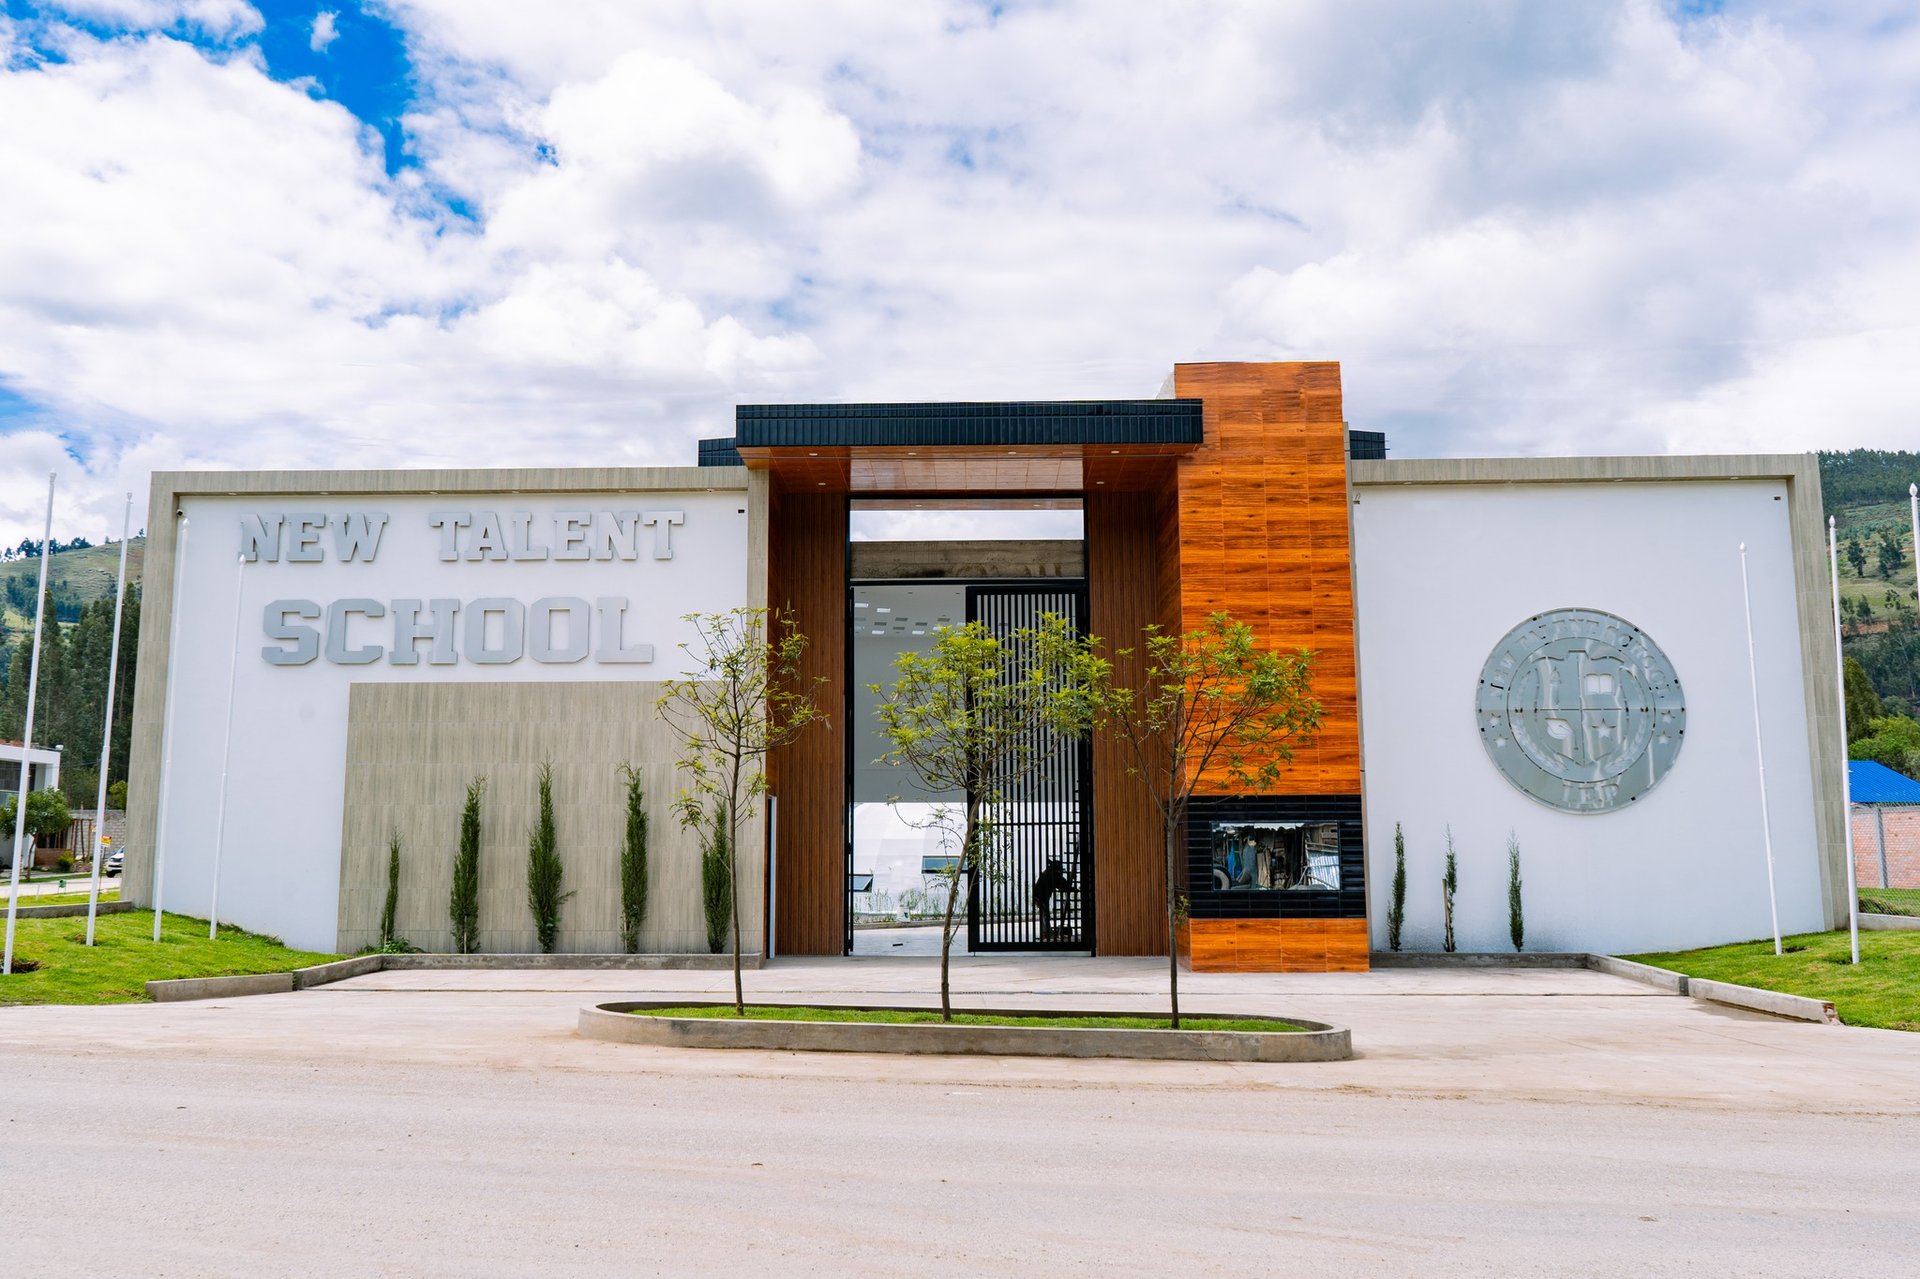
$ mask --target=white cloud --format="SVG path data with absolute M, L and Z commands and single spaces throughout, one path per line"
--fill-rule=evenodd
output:
M 337 12 L 322 10 L 314 16 L 310 28 L 309 47 L 314 53 L 324 52 L 338 37 L 337 25 Z
M 256 9 L 244 0 L 52 0 L 44 7 L 80 18 L 138 31 L 171 29 L 177 26 L 195 28 L 217 38 L 234 38 L 262 30 L 263 19 Z
M 1315 357 L 1343 360 L 1350 420 L 1389 431 L 1397 454 L 1909 446 L 1920 401 L 1920 204 L 1919 28 L 1901 5 L 1734 5 L 1721 17 L 1681 23 L 1651 0 L 1550 7 L 1510 0 L 1153 6 L 808 5 L 585 0 L 561 13 L 511 0 L 393 0 L 422 90 L 404 125 L 419 168 L 388 176 L 378 136 L 338 106 L 267 78 L 259 57 L 211 57 L 164 35 L 107 41 L 67 34 L 63 62 L 3 61 L 0 139 L 0 383 L 44 411 L 0 445 L 0 472 L 43 471 L 50 448 L 75 447 L 69 487 L 98 524 L 140 465 L 244 466 L 688 460 L 695 435 L 726 432 L 736 400 L 1150 395 L 1175 359 Z M 242 4 L 84 0 L 143 29 L 251 30 Z M 32 487 L 0 482 L 0 534 L 34 525 Z

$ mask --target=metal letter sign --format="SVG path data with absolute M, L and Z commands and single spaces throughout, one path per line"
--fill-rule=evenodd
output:
M 1563 609 L 1537 615 L 1511 631 L 1494 649 L 1483 669 L 1477 696 L 1477 721 L 1483 743 L 1495 766 L 1520 790 L 1549 806 L 1569 812 L 1594 813 L 1624 809 L 1663 779 L 1678 755 L 1686 726 L 1681 685 L 1664 653 L 1642 631 L 1620 618 L 1594 609 Z

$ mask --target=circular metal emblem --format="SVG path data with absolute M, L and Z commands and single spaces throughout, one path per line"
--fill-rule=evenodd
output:
M 1608 812 L 1628 806 L 1654 787 L 1672 767 L 1685 733 L 1685 710 L 1681 686 L 1662 650 L 1638 628 L 1613 614 L 1587 609 L 1563 609 L 1536 615 L 1507 634 L 1487 658 L 1480 681 L 1476 711 L 1482 742 L 1495 766 L 1520 790 L 1551 807 L 1571 812 Z

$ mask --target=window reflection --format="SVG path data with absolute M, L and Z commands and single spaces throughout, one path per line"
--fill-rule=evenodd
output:
M 1331 822 L 1266 821 L 1262 822 L 1217 822 L 1212 824 L 1212 854 L 1213 888 L 1220 890 L 1323 890 L 1340 888 L 1338 825 Z

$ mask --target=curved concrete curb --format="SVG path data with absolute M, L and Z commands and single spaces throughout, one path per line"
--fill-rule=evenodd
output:
M 1694 999 L 1719 1003 L 1793 1019 L 1828 1024 L 1838 1024 L 1839 1020 L 1833 1004 L 1827 1001 L 1699 978 L 1687 978 L 1687 993 Z
M 146 994 L 155 1002 L 170 1002 L 291 992 L 294 988 L 294 974 L 290 972 L 152 981 L 145 983 Z
M 354 957 L 294 970 L 292 974 L 294 990 L 302 990 L 350 978 L 378 972 L 386 968 L 387 955 L 374 954 Z
M 15 909 L 16 918 L 50 918 L 83 917 L 88 913 L 88 905 L 84 902 L 47 906 L 20 906 Z M 99 915 L 128 912 L 136 908 L 134 903 L 122 901 L 100 902 L 96 908 Z M 4 913 L 4 904 L 0 904 L 0 914 Z
M 1686 995 L 1688 988 L 1688 978 L 1681 973 L 1611 956 L 1591 954 L 1587 956 L 1587 968 L 1650 985 L 1677 995 Z
M 1349 1029 L 1291 1018 L 1284 1019 L 1305 1029 L 1295 1034 L 1192 1030 L 1178 1031 L 823 1022 L 790 1022 L 634 1016 L 631 1010 L 690 1006 L 682 1001 L 622 1001 L 581 1008 L 576 1030 L 581 1036 L 615 1042 L 681 1047 L 877 1053 L 1136 1058 L 1147 1059 L 1250 1062 L 1307 1062 L 1348 1060 L 1353 1054 Z M 967 1009 L 968 1013 L 1063 1017 L 1116 1015 L 1113 1010 Z M 845 1006 L 852 1010 L 925 1011 L 894 1006 Z

